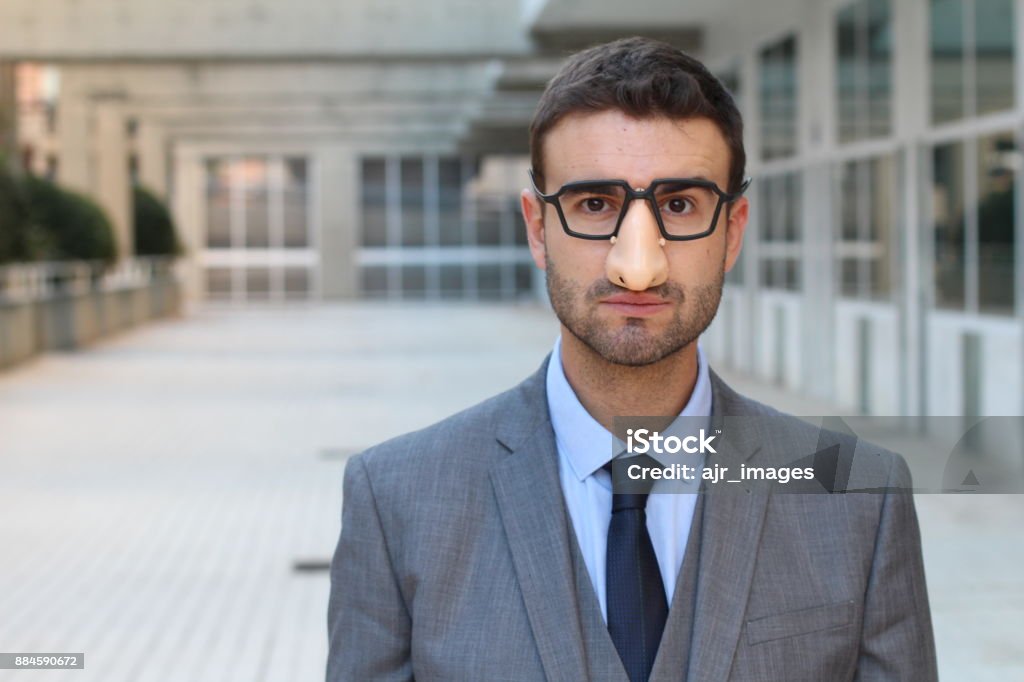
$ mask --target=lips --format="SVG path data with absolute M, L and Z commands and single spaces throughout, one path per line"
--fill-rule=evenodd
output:
M 670 307 L 670 302 L 654 294 L 636 293 L 620 293 L 601 300 L 601 303 L 622 314 L 632 317 L 650 316 Z

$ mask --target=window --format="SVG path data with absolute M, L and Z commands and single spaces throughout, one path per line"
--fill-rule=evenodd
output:
M 1012 108 L 1014 100 L 1014 0 L 931 0 L 930 60 L 932 91 L 932 121 L 937 124 Z
M 403 246 L 422 246 L 426 243 L 425 226 L 425 209 L 426 199 L 424 187 L 424 164 L 422 158 L 403 158 L 400 163 L 401 183 L 400 189 L 401 219 L 401 242 Z
M 760 210 L 759 223 L 760 237 L 761 285 L 769 289 L 799 290 L 801 286 L 801 213 L 800 209 L 801 201 L 800 176 L 796 171 L 763 178 L 759 181 L 760 193 Z
M 309 215 L 308 207 L 309 201 L 308 168 L 306 159 L 293 157 L 284 159 L 283 198 L 283 247 L 288 248 L 306 248 L 310 246 L 308 233 Z
M 267 159 L 262 157 L 243 159 L 237 166 L 243 191 L 243 220 L 245 227 L 245 245 L 249 248 L 268 248 L 270 244 L 270 219 L 268 167 Z
M 526 177 L 527 159 L 518 157 L 491 157 L 482 163 L 470 158 L 409 157 L 365 158 L 362 163 L 362 247 L 359 255 L 361 291 L 364 296 L 411 299 L 512 298 L 531 292 L 533 280 L 523 274 L 522 266 L 532 267 L 519 211 L 518 192 Z
M 892 29 L 889 0 L 859 0 L 838 11 L 836 32 L 836 69 L 838 129 L 839 142 L 844 143 L 889 135 L 891 130 L 891 93 Z
M 207 297 L 237 300 L 280 300 L 286 298 L 308 297 L 311 293 L 316 257 L 312 249 L 309 203 L 309 161 L 303 157 L 284 157 L 273 155 L 251 155 L 242 157 L 218 157 L 206 159 L 206 248 L 200 257 L 206 269 Z
M 386 168 L 384 159 L 363 159 L 362 164 L 361 183 L 362 193 L 361 203 L 362 209 L 362 242 L 364 246 L 385 246 L 387 241 L 386 206 Z
M 892 241 L 896 190 L 894 164 L 890 156 L 848 161 L 837 166 L 837 208 L 838 216 L 835 254 L 837 263 L 839 294 L 844 297 L 879 300 L 888 300 L 892 293 L 893 264 Z
M 1002 133 L 983 137 L 978 142 L 978 190 L 978 303 L 980 311 L 1012 315 L 1014 306 L 1015 236 L 1015 174 L 1021 163 L 1021 155 L 1011 133 Z
M 760 56 L 760 107 L 762 130 L 762 158 L 767 160 L 795 155 L 797 148 L 797 50 L 796 38 L 791 36 L 763 50 Z
M 957 142 L 936 147 L 933 151 L 933 193 L 932 204 L 934 227 L 935 304 L 941 308 L 962 308 L 965 303 L 965 226 L 964 169 L 964 143 Z
M 934 226 L 934 304 L 940 308 L 1012 315 L 1015 304 L 1015 175 L 1022 159 L 1012 132 L 1002 132 L 936 146 L 932 153 L 933 169 L 932 206 Z

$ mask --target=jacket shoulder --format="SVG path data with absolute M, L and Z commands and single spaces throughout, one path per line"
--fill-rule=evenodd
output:
M 784 442 L 806 444 L 805 452 L 797 459 L 789 449 L 777 454 L 793 466 L 813 466 L 817 479 L 829 492 L 909 490 L 912 486 L 909 468 L 903 456 L 860 437 L 855 433 L 838 416 L 812 415 L 820 418 L 818 423 L 784 412 L 739 393 L 712 372 L 716 400 L 721 402 L 716 408 L 726 418 L 750 418 L 759 423 L 758 430 L 768 437 L 784 435 Z

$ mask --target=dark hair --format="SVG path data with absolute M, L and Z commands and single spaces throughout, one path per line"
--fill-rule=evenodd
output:
M 742 119 L 732 97 L 718 79 L 699 61 L 666 43 L 651 39 L 635 37 L 622 39 L 587 49 L 570 57 L 544 90 L 530 126 L 531 163 L 538 186 L 543 189 L 543 140 L 547 133 L 565 116 L 573 113 L 617 110 L 636 118 L 658 117 L 681 118 L 705 117 L 718 126 L 730 150 L 728 192 L 737 192 L 743 180 L 746 159 L 743 143 Z

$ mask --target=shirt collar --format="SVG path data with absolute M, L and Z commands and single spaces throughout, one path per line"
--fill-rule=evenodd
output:
M 549 412 L 559 452 L 566 457 L 577 478 L 582 481 L 604 466 L 612 457 L 612 434 L 593 418 L 581 404 L 565 376 L 561 358 L 561 335 L 556 340 L 547 369 L 546 384 Z M 707 363 L 699 343 L 697 353 L 698 364 L 697 379 L 690 397 L 679 416 L 684 417 L 711 416 L 712 396 Z

